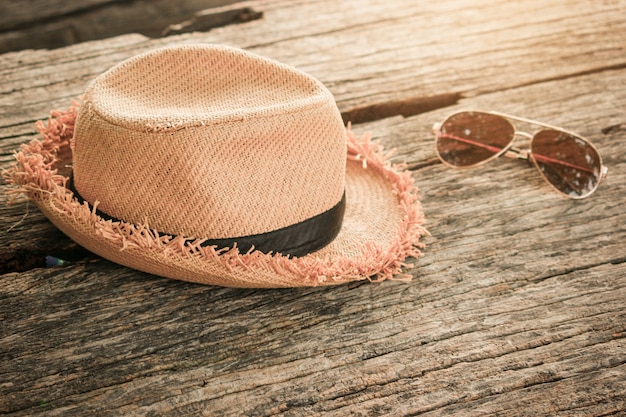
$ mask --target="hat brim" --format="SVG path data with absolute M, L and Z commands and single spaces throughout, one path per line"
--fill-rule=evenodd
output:
M 391 166 L 381 147 L 366 136 L 359 138 L 347 128 L 346 195 L 346 209 L 341 232 L 329 245 L 316 252 L 297 258 L 251 251 L 241 254 L 237 248 L 218 250 L 214 247 L 201 246 L 202 240 L 190 241 L 181 236 L 164 236 L 149 228 L 149 218 L 144 225 L 106 220 L 96 214 L 97 203 L 91 209 L 88 204 L 79 202 L 67 187 L 72 156 L 70 144 L 79 103 L 75 103 L 66 111 L 53 111 L 47 123 L 37 123 L 43 138 L 24 145 L 16 155 L 17 164 L 5 173 L 7 182 L 19 187 L 8 192 L 15 194 L 24 194 L 34 201 L 52 223 L 81 246 L 113 262 L 156 275 L 198 283 L 234 287 L 264 288 L 332 285 L 361 280 L 410 279 L 412 275 L 402 274 L 406 258 L 420 256 L 423 245 L 419 238 L 428 233 L 423 227 L 424 219 L 416 188 L 409 172 L 402 166 Z

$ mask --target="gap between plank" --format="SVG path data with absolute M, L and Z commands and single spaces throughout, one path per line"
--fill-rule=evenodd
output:
M 432 96 L 422 97 L 412 97 L 369 104 L 361 107 L 356 107 L 342 112 L 342 118 L 345 124 L 349 122 L 355 124 L 369 122 L 400 115 L 404 117 L 408 117 L 435 110 L 457 104 L 463 97 L 463 93 L 446 93 Z

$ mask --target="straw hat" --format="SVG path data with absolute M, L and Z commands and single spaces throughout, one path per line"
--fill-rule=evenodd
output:
M 358 280 L 411 279 L 402 273 L 406 258 L 420 255 L 423 216 L 411 175 L 400 167 L 391 167 L 378 144 L 356 136 L 345 127 L 331 93 L 317 79 L 290 67 L 235 48 L 211 45 L 185 45 L 159 49 L 128 59 L 99 76 L 89 85 L 81 100 L 65 111 L 53 111 L 47 124 L 38 123 L 44 138 L 24 145 L 16 155 L 17 164 L 4 173 L 8 183 L 16 186 L 9 193 L 23 194 L 35 201 L 43 213 L 70 238 L 91 251 L 114 262 L 156 275 L 199 283 L 237 287 L 284 287 L 330 285 Z

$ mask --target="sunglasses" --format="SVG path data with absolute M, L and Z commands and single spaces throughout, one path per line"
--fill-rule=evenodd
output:
M 439 159 L 445 164 L 453 168 L 468 168 L 480 165 L 498 157 L 503 156 L 532 161 L 541 175 L 555 190 L 572 199 L 582 199 L 592 194 L 607 174 L 608 168 L 603 165 L 602 159 L 596 148 L 585 138 L 561 128 L 528 119 L 512 116 L 497 112 L 463 111 L 451 115 L 441 123 L 434 123 L 433 130 L 436 136 L 436 148 Z M 533 135 L 517 130 L 510 120 L 528 123 L 540 127 Z M 516 135 L 530 139 L 529 149 L 525 150 L 512 147 Z

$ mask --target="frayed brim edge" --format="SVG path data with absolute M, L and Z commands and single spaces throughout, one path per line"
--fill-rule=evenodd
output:
M 418 197 L 418 190 L 404 164 L 392 165 L 389 160 L 392 152 L 384 154 L 382 146 L 372 140 L 368 134 L 358 138 L 347 126 L 347 159 L 360 162 L 366 170 L 374 170 L 387 180 L 397 198 L 403 217 L 394 240 L 385 246 L 375 242 L 364 242 L 360 248 L 360 255 L 353 257 L 333 257 L 328 259 L 311 256 L 291 258 L 277 254 L 266 254 L 253 250 L 242 254 L 236 248 L 217 250 L 213 246 L 203 247 L 201 239 L 190 241 L 181 236 L 161 236 L 146 223 L 141 225 L 105 220 L 95 213 L 97 202 L 92 209 L 85 203 L 80 204 L 66 185 L 69 178 L 59 174 L 55 168 L 58 152 L 70 147 L 79 102 L 74 100 L 67 111 L 52 111 L 47 123 L 37 122 L 37 127 L 44 137 L 22 145 L 20 151 L 15 153 L 16 164 L 2 173 L 8 185 L 13 185 L 7 191 L 12 201 L 20 195 L 25 195 L 39 205 L 44 202 L 82 227 L 89 225 L 101 236 L 115 244 L 122 251 L 132 248 L 178 257 L 190 257 L 195 261 L 221 265 L 233 274 L 256 269 L 266 272 L 273 271 L 282 282 L 276 286 L 313 286 L 338 284 L 351 281 L 368 280 L 377 282 L 387 280 L 410 280 L 413 276 L 402 273 L 402 268 L 411 268 L 412 264 L 405 263 L 406 257 L 418 258 L 424 245 L 418 241 L 429 232 L 424 228 L 424 217 Z

